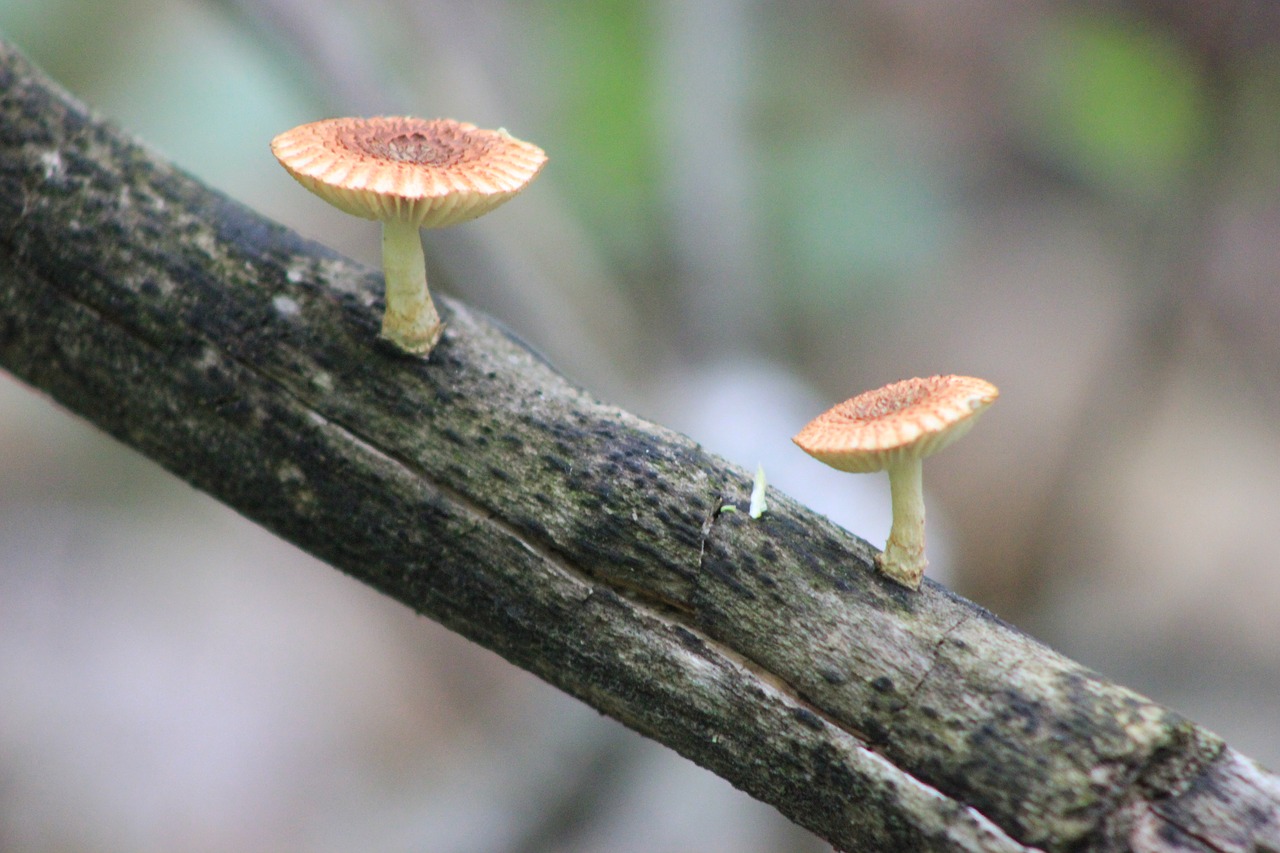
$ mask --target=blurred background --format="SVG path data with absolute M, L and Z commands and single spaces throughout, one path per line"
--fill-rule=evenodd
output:
M 425 235 L 433 286 L 495 315 L 597 395 L 682 430 L 879 545 L 889 525 L 887 482 L 828 471 L 792 447 L 788 437 L 829 405 L 892 380 L 936 373 L 976 374 L 999 384 L 1003 397 L 968 438 L 926 465 L 932 575 L 1075 658 L 1186 714 L 1275 769 L 1280 763 L 1280 5 L 1268 2 L 855 2 L 711 0 L 0 0 L 0 32 L 87 103 L 210 184 L 302 233 L 377 266 L 378 228 L 341 215 L 296 186 L 269 154 L 270 137 L 296 124 L 332 115 L 402 113 L 502 126 L 548 150 L 551 164 L 522 198 L 479 222 Z M 819 851 L 827 847 L 719 780 L 275 539 L 3 375 L 0 379 L 0 850 Z

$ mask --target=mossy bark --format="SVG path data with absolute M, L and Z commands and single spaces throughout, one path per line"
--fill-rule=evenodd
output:
M 489 321 L 455 302 L 441 300 L 448 330 L 429 359 L 411 358 L 378 341 L 381 277 L 270 222 L 194 181 L 84 111 L 8 47 L 0 46 L 0 364 L 69 408 L 277 534 L 721 775 L 839 846 L 851 850 L 1280 849 L 1280 783 L 1197 726 L 1072 662 L 929 580 L 914 593 L 876 574 L 870 546 L 777 493 L 758 521 L 745 513 L 752 478 L 678 435 L 590 397 Z

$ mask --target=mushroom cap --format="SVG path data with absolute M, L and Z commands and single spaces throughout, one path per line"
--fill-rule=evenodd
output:
M 410 221 L 421 227 L 441 227 L 479 217 L 518 194 L 538 173 L 548 158 L 539 147 L 512 137 L 504 130 L 488 130 L 450 119 L 425 120 L 411 117 L 332 118 L 298 126 L 273 138 L 271 149 L 284 168 L 303 186 L 345 212 L 365 219 Z
M 856 396 L 831 408 L 806 425 L 793 439 L 794 443 L 811 456 L 838 470 L 857 473 L 879 471 L 907 459 L 921 459 L 936 452 L 962 436 L 970 429 L 979 414 L 995 401 L 999 392 L 992 383 L 973 377 L 946 375 L 900 381 Z

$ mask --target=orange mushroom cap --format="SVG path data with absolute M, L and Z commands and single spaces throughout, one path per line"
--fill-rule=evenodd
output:
M 332 118 L 298 126 L 273 138 L 271 149 L 284 168 L 303 186 L 345 212 L 367 219 L 410 222 L 426 228 L 447 226 L 481 216 L 518 194 L 539 172 L 548 158 L 538 146 L 513 138 L 503 130 L 485 130 L 468 123 L 447 119 L 424 120 L 410 117 Z
M 793 439 L 794 443 L 811 456 L 838 470 L 856 473 L 879 471 L 907 458 L 925 458 L 966 434 L 979 414 L 998 398 L 998 389 L 987 381 L 973 377 L 946 375 L 900 381 L 856 396 L 831 408 L 806 425 Z

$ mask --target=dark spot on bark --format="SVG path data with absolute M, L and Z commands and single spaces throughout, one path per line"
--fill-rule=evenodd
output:
M 549 454 L 544 454 L 541 458 L 547 467 L 566 475 L 571 474 L 573 470 L 572 462 L 557 456 Z
M 704 571 L 713 578 L 728 587 L 735 593 L 749 600 L 754 600 L 757 596 L 736 578 L 735 572 L 730 563 L 721 560 L 705 561 Z
M 890 731 L 878 718 L 868 717 L 861 720 L 856 727 L 867 735 L 869 745 L 878 746 L 886 744 L 890 742 Z
M 459 446 L 465 446 L 467 442 L 463 436 L 450 427 L 442 427 L 438 429 L 438 433 L 449 442 Z
M 240 424 L 247 424 L 252 418 L 254 407 L 249 401 L 243 398 L 237 397 L 233 398 L 220 400 L 215 407 L 218 412 L 230 422 Z
M 702 638 L 687 629 L 677 625 L 673 630 L 675 635 L 682 645 L 691 650 L 703 655 L 706 650 L 706 645 Z
M 791 709 L 791 715 L 798 722 L 806 727 L 816 731 L 821 731 L 824 727 L 822 720 L 815 714 L 806 708 L 800 707 Z
M 818 674 L 827 682 L 832 685 L 837 686 L 841 685 L 847 682 L 847 676 L 843 673 L 831 667 L 822 667 L 818 670 Z
M 887 693 L 893 691 L 895 686 L 891 678 L 887 676 L 882 675 L 877 677 L 870 682 L 870 686 L 875 690 L 881 693 Z
M 1047 715 L 1043 702 L 1028 699 L 1016 690 L 1005 690 L 998 698 L 1001 703 L 996 718 L 995 722 L 1005 729 L 1019 731 L 1027 735 L 1034 735 L 1040 728 Z

